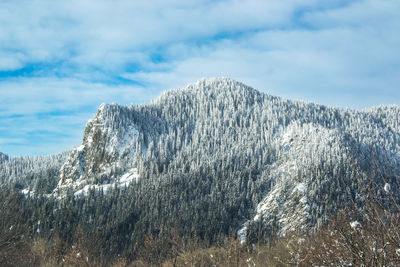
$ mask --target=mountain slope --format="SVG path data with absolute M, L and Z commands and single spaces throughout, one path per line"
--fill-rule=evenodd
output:
M 30 193 L 31 195 L 35 192 L 38 192 L 42 194 L 51 194 L 59 180 L 59 172 L 62 165 L 66 160 L 70 152 L 65 152 L 57 155 L 43 156 L 38 156 L 32 157 L 28 156 L 22 157 L 13 157 L 2 154 L 0 156 L 0 187 L 9 184 L 14 184 L 15 187 L 21 189 L 26 194 Z
M 257 235 L 260 224 L 265 235 L 296 230 L 306 230 L 323 224 L 328 216 L 341 208 L 355 204 L 362 208 L 363 199 L 359 197 L 359 182 L 370 174 L 379 166 L 380 175 L 373 175 L 379 190 L 388 182 L 397 197 L 398 185 L 396 181 L 400 175 L 400 108 L 396 106 L 374 108 L 364 111 L 345 110 L 309 103 L 288 100 L 264 94 L 241 83 L 226 78 L 202 79 L 183 89 L 167 91 L 149 104 L 126 107 L 115 104 L 102 104 L 96 116 L 86 124 L 82 145 L 56 160 L 54 167 L 59 169 L 58 184 L 52 187 L 52 195 L 64 201 L 66 210 L 74 207 L 78 219 L 74 222 L 93 228 L 108 224 L 113 235 L 121 237 L 120 243 L 139 242 L 147 232 L 164 232 L 175 227 L 213 242 L 221 236 L 233 233 L 246 221 L 248 237 Z M 54 224 L 49 222 L 49 229 Z
M 223 78 L 202 80 L 183 89 L 166 92 L 148 105 L 126 107 L 102 104 L 95 118 L 87 123 L 82 146 L 74 150 L 62 168 L 61 178 L 55 193 L 66 192 L 66 188 L 73 187 L 76 193 L 91 187 L 104 189 L 112 185 L 126 186 L 125 178 L 144 179 L 151 184 L 153 180 L 166 175 L 173 180 L 180 175 L 194 175 L 199 173 L 211 180 L 206 193 L 200 191 L 195 197 L 212 197 L 224 190 L 228 198 L 227 203 L 234 203 L 238 220 L 263 220 L 266 226 L 272 225 L 280 231 L 303 229 L 321 223 L 327 215 L 349 203 L 348 199 L 353 199 L 357 190 L 356 170 L 366 172 L 373 163 L 382 166 L 390 177 L 399 175 L 400 128 L 399 127 L 399 107 L 381 107 L 362 112 L 332 108 L 314 104 L 286 100 L 264 94 L 235 81 Z M 232 185 L 219 188 L 215 178 Z

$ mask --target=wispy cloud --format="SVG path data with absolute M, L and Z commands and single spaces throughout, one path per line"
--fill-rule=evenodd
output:
M 95 115 L 97 107 L 103 102 L 116 102 L 127 105 L 147 102 L 158 94 L 142 87 L 136 87 L 132 85 L 110 85 L 99 83 L 81 81 L 76 79 L 48 78 L 20 78 L 7 80 L 0 83 L 0 140 L 1 151 L 15 155 L 55 153 L 70 149 L 80 143 L 83 136 L 83 130 L 86 122 Z
M 373 105 L 394 103 L 400 105 L 400 56 L 399 52 L 400 4 L 397 0 L 363 0 L 355 1 L 333 0 L 248 1 L 228 0 L 213 1 L 207 0 L 185 1 L 169 0 L 137 1 L 75 0 L 66 2 L 48 0 L 20 1 L 2 0 L 0 7 L 0 151 L 12 154 L 53 153 L 79 144 L 85 123 L 101 102 L 145 103 L 165 89 L 181 87 L 202 77 L 222 76 L 234 78 L 266 92 L 290 98 L 301 99 L 336 106 L 362 108 Z

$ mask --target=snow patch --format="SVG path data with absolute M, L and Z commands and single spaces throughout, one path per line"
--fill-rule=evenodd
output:
M 292 143 L 293 139 L 293 131 L 287 130 L 287 132 L 286 130 L 282 136 L 281 143 L 281 144 L 283 147 L 288 146 Z
M 361 227 L 361 224 L 357 221 L 352 221 L 354 222 L 350 222 L 350 224 L 351 228 L 355 229 Z
M 98 109 L 99 112 L 102 112 L 107 105 L 106 103 L 101 103 Z
M 120 177 L 119 182 L 119 186 L 128 186 L 131 182 L 135 181 L 137 183 L 139 179 L 139 175 L 138 174 L 137 168 L 133 168 Z
M 304 194 L 305 193 L 307 189 L 307 185 L 304 183 L 299 183 L 299 185 L 298 183 L 294 189 L 294 191 Z
M 390 192 L 391 188 L 390 184 L 389 183 L 385 183 L 384 187 L 384 191 L 388 193 Z
M 30 188 L 26 188 L 20 191 L 25 197 L 26 198 L 30 197 L 34 197 L 35 193 L 34 191 L 29 189 Z
M 92 184 L 86 185 L 81 189 L 80 189 L 73 194 L 76 196 L 87 196 L 88 192 L 92 189 L 96 190 L 97 191 L 103 191 L 104 194 L 106 194 L 115 186 L 118 188 L 123 188 L 129 186 L 132 182 L 136 182 L 136 184 L 139 180 L 139 175 L 137 169 L 138 168 L 132 168 L 123 175 L 118 179 L 117 179 L 115 183 L 112 183 L 97 185 Z M 79 183 L 78 186 L 82 183 Z
M 248 226 L 248 221 L 246 221 L 238 231 L 237 234 L 239 238 L 240 242 L 240 243 L 242 246 L 245 245 L 246 241 L 247 230 Z

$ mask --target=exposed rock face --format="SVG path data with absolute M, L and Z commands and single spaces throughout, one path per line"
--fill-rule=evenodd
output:
M 84 134 L 82 145 L 74 149 L 66 162 L 62 167 L 60 181 L 58 186 L 55 192 L 59 192 L 68 187 L 73 187 L 75 192 L 89 185 L 109 184 L 114 182 L 127 171 L 132 168 L 135 163 L 135 154 L 138 147 L 142 147 L 143 144 L 139 137 L 138 127 L 132 119 L 133 110 L 117 105 L 113 105 L 102 104 L 99 108 L 97 115 L 87 123 Z

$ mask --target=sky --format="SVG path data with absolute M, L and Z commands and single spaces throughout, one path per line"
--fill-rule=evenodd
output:
M 266 93 L 291 99 L 313 102 L 343 108 L 362 109 L 377 105 L 400 104 L 400 0 L 361 0 L 357 1 L 327 0 L 133 0 L 72 0 L 68 1 L 50 0 L 0 0 L 0 151 L 13 156 L 51 154 L 62 152 L 80 144 L 86 122 L 95 115 L 100 104 L 114 102 L 126 105 L 147 103 L 165 90 L 183 87 L 205 77 L 229 77 Z

